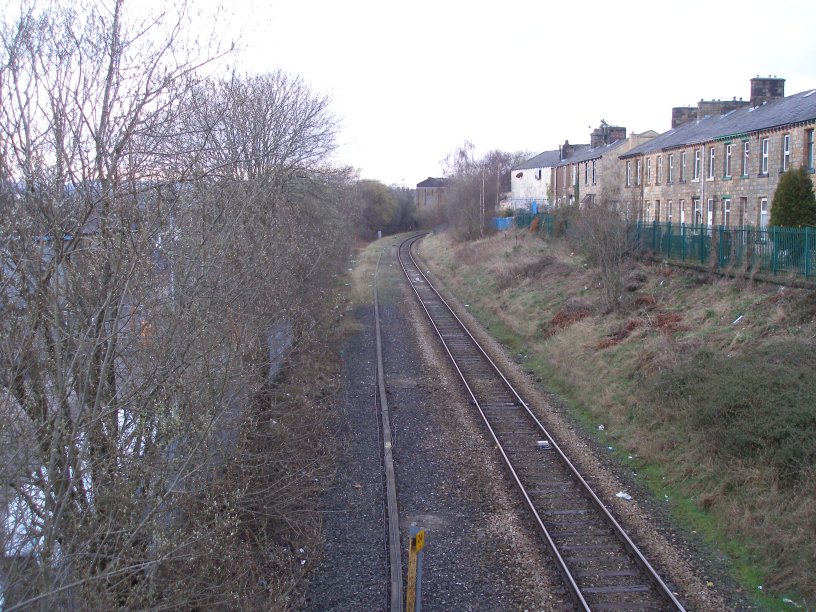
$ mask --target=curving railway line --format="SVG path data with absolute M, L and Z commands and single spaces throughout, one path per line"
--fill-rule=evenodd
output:
M 532 515 L 568 589 L 580 610 L 684 610 L 682 605 L 610 513 L 521 397 L 422 272 L 412 254 L 412 247 L 422 236 L 414 236 L 401 243 L 398 256 L 402 269 L 464 384 L 474 407 L 479 413 L 526 505 Z

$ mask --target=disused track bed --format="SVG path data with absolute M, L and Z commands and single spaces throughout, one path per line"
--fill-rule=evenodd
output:
M 464 384 L 474 408 L 480 415 L 524 501 L 531 513 L 578 608 L 586 610 L 683 610 L 682 605 L 640 552 L 513 387 L 422 273 L 410 251 L 419 237 L 413 237 L 400 244 L 399 258 L 402 269 Z

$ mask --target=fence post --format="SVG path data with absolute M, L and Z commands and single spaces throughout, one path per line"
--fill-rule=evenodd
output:
M 699 227 L 699 235 L 700 239 L 699 243 L 700 263 L 703 264 L 705 263 L 705 237 L 708 233 L 705 231 L 705 227 L 701 224 Z
M 724 267 L 723 256 L 723 238 L 724 230 L 722 225 L 717 226 L 717 267 L 721 269 Z

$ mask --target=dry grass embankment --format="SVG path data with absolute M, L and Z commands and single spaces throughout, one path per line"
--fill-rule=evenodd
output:
M 473 242 L 456 244 L 443 234 L 425 239 L 421 252 L 429 266 L 513 355 L 565 400 L 575 417 L 615 452 L 659 498 L 669 500 L 674 515 L 728 555 L 740 590 L 755 594 L 756 605 L 764 609 L 786 608 L 785 597 L 812 607 L 816 601 L 816 359 L 816 292 L 712 277 L 706 274 L 632 261 L 624 272 L 625 306 L 620 312 L 603 313 L 599 273 L 563 241 L 548 242 L 521 230 Z

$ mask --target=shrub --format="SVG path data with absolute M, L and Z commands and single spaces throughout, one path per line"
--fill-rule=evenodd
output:
M 653 396 L 685 422 L 693 443 L 701 443 L 712 455 L 725 462 L 736 460 L 752 465 L 767 465 L 775 471 L 781 487 L 791 487 L 804 478 L 816 463 L 816 412 L 813 408 L 813 399 L 816 395 L 816 349 L 813 343 L 800 340 L 768 342 L 747 354 L 728 356 L 703 349 L 673 370 L 663 372 Z
M 813 190 L 813 183 L 809 175 L 804 168 L 796 168 L 784 173 L 780 179 L 773 198 L 770 221 L 772 225 L 793 227 L 807 225 L 816 225 L 816 197 Z

